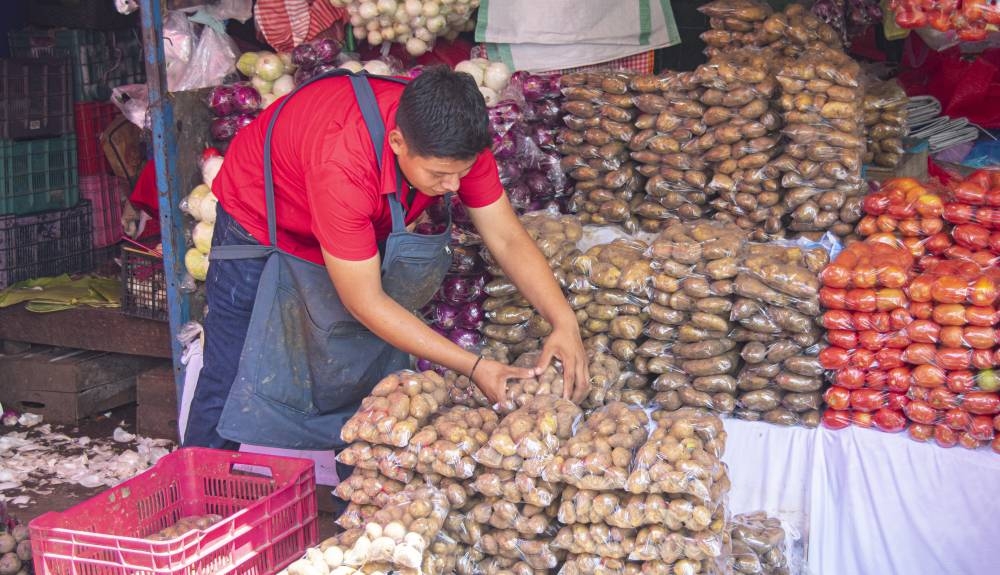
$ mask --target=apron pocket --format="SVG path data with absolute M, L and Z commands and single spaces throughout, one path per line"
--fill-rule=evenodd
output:
M 313 363 L 313 374 L 312 400 L 319 413 L 330 413 L 357 406 L 383 377 L 408 366 L 408 356 L 392 347 L 359 323 L 353 322 L 342 322 L 325 335 L 326 339 L 322 341 L 323 334 L 316 330 L 317 346 L 323 345 L 327 361 Z

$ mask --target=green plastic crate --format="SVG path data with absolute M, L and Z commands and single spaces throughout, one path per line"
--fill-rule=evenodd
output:
M 8 38 L 12 55 L 20 57 L 69 57 L 73 71 L 74 101 L 107 101 L 110 97 L 112 88 L 123 85 L 145 83 L 145 66 L 141 41 L 135 30 L 127 30 L 29 29 L 8 32 Z
M 20 141 L 0 140 L 0 214 L 22 215 L 47 210 L 75 207 L 79 199 L 78 177 L 76 166 L 76 138 L 73 134 L 57 138 Z

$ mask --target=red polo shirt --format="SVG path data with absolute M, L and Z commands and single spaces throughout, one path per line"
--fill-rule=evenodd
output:
M 377 254 L 377 243 L 387 238 L 392 228 L 388 194 L 396 192 L 395 156 L 386 140 L 381 171 L 377 169 L 374 149 L 348 78 L 333 78 L 320 81 L 298 92 L 281 111 L 272 135 L 272 158 L 275 189 L 279 247 L 295 255 L 322 265 L 320 246 L 332 255 L 345 260 L 365 260 Z M 263 175 L 263 142 L 268 123 L 277 108 L 277 103 L 263 112 L 258 119 L 237 134 L 226 153 L 223 166 L 213 184 L 213 191 L 226 211 L 262 244 L 268 244 Z M 493 154 L 487 150 L 480 154 L 468 175 L 462 179 L 458 195 L 466 207 L 483 207 L 496 201 L 503 193 Z M 388 132 L 396 127 L 395 116 L 404 85 L 373 79 L 371 83 Z M 405 205 L 408 196 L 404 182 L 404 202 L 407 224 L 412 222 L 436 199 L 417 191 L 410 206 Z

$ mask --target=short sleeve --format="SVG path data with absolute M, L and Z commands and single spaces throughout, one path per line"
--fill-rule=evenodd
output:
M 376 235 L 371 217 L 376 210 L 377 199 L 371 183 L 361 181 L 338 163 L 328 162 L 314 168 L 306 178 L 306 189 L 312 214 L 311 229 L 323 249 L 337 258 L 354 261 L 367 260 L 378 253 Z
M 478 157 L 469 172 L 461 181 L 458 193 L 463 204 L 472 208 L 478 208 L 487 206 L 498 200 L 504 192 L 499 176 L 496 160 L 490 150 L 484 150 Z

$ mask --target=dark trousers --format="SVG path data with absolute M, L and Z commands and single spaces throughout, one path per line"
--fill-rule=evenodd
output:
M 206 280 L 207 313 L 204 319 L 205 340 L 203 365 L 191 404 L 184 442 L 185 446 L 196 446 L 236 450 L 240 445 L 220 436 L 216 431 L 223 408 L 237 374 L 241 354 L 247 334 L 260 277 L 265 263 L 265 259 L 242 259 L 238 260 L 215 260 L 211 262 Z M 217 218 L 213 235 L 212 246 L 258 244 L 256 240 L 220 206 L 217 207 Z M 354 469 L 337 462 L 337 472 L 341 480 L 348 478 Z

